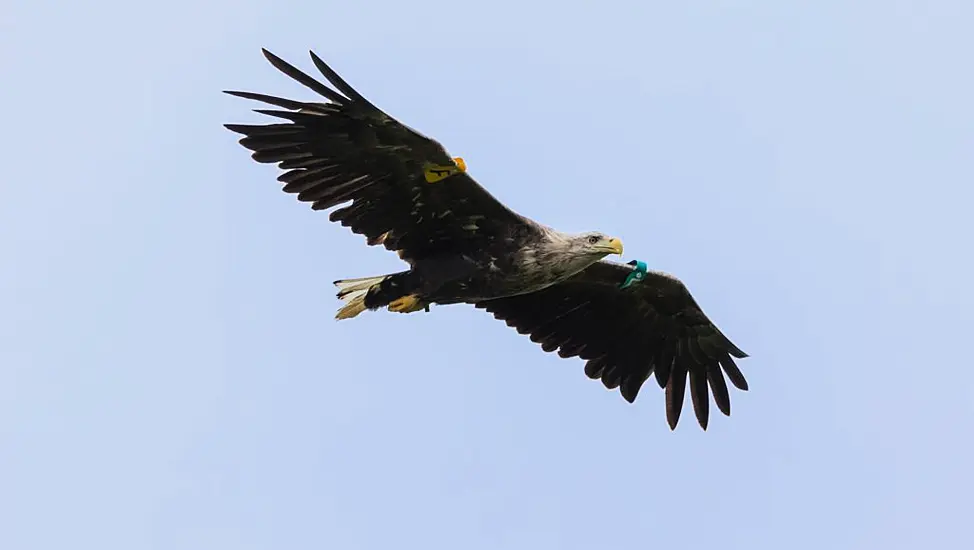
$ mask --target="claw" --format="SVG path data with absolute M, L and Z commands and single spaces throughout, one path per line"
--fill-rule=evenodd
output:
M 388 307 L 388 310 L 392 312 L 405 313 L 410 313 L 424 309 L 425 306 L 418 295 L 413 294 L 401 297 L 391 302 Z

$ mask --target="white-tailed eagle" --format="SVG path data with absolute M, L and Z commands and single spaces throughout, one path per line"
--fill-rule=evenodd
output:
M 623 252 L 621 240 L 598 232 L 566 234 L 519 215 L 497 200 L 470 176 L 462 159 L 451 157 L 441 144 L 392 118 L 360 95 L 313 52 L 310 58 L 334 90 L 265 50 L 264 55 L 276 68 L 323 97 L 327 102 L 303 102 L 255 93 L 231 91 L 226 93 L 278 107 L 256 111 L 282 120 L 264 125 L 226 124 L 227 128 L 244 136 L 240 141 L 259 163 L 275 163 L 284 171 L 279 177 L 284 189 L 316 210 L 333 209 L 329 218 L 366 237 L 369 245 L 380 245 L 399 254 L 410 268 L 395 274 L 335 281 L 344 304 L 336 316 L 340 320 L 383 307 L 395 312 L 429 311 L 429 305 L 466 303 L 485 310 L 541 345 L 544 351 L 585 360 L 585 374 L 611 389 L 618 388 L 627 402 L 633 402 L 644 383 L 653 375 L 665 394 L 667 421 L 674 430 L 682 411 L 687 384 L 698 423 L 705 430 L 709 420 L 709 394 L 724 415 L 731 413 L 727 379 L 740 390 L 747 390 L 747 382 L 733 359 L 748 357 L 708 319 L 682 282 L 667 274 L 648 270 L 643 262 L 615 263 L 602 258 Z

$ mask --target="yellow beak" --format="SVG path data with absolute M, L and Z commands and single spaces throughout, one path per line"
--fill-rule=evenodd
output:
M 617 238 L 612 238 L 608 240 L 608 245 L 614 253 L 619 255 L 623 255 L 623 244 L 621 240 Z

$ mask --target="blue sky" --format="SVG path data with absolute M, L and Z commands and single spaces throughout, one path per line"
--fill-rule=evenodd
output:
M 5 2 L 0 22 L 1 100 L 6 109 L 0 149 L 0 251 L 7 260 L 0 284 L 0 547 L 13 549 L 604 548 L 615 547 L 809 549 L 956 547 L 969 538 L 974 380 L 966 350 L 974 326 L 970 213 L 974 142 L 972 4 L 963 2 L 601 2 L 597 3 L 453 2 L 173 2 L 147 7 L 125 2 Z M 479 310 L 452 306 L 410 316 L 376 313 L 338 324 L 331 280 L 397 271 L 400 261 L 279 191 L 275 168 L 254 164 L 221 123 L 260 121 L 248 102 L 219 94 L 226 88 L 312 98 L 263 60 L 262 46 L 307 69 L 312 48 L 378 106 L 445 143 L 495 195 L 526 215 L 565 230 L 600 229 L 623 237 L 628 257 L 681 276 L 712 319 L 753 358 L 741 362 L 752 391 L 732 393 L 732 418 L 715 417 L 703 433 L 686 413 L 676 433 L 666 427 L 662 393 L 648 385 L 634 406 L 584 376 L 581 361 L 557 359 Z

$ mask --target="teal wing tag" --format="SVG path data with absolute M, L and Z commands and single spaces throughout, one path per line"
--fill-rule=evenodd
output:
M 644 262 L 635 260 L 628 263 L 630 265 L 636 266 L 627 277 L 620 287 L 624 289 L 636 282 L 644 280 L 648 271 L 647 266 Z

